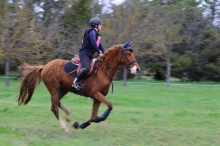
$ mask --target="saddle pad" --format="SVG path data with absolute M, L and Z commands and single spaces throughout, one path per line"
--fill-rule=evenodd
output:
M 78 76 L 77 75 L 77 71 L 72 72 L 74 73 L 69 74 L 71 72 L 74 70 L 76 70 L 78 67 L 79 66 L 74 64 L 70 61 L 68 61 L 68 62 L 64 64 L 64 70 L 66 73 L 74 77 Z

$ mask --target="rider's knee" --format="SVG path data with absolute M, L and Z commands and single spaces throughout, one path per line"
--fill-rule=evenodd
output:
M 87 74 L 90 70 L 90 68 L 83 68 L 82 71 L 83 72 Z

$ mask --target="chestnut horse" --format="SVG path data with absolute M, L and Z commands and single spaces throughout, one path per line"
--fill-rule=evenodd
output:
M 140 68 L 136 60 L 131 47 L 131 41 L 121 45 L 117 45 L 113 46 L 106 51 L 101 58 L 98 58 L 97 69 L 97 73 L 91 73 L 89 78 L 83 80 L 84 88 L 85 89 L 77 90 L 75 88 L 71 87 L 74 77 L 67 74 L 64 70 L 64 64 L 68 62 L 68 60 L 56 59 L 51 61 L 45 65 L 34 66 L 24 63 L 23 67 L 24 67 L 21 78 L 23 79 L 20 89 L 20 93 L 18 99 L 18 105 L 26 104 L 30 101 L 34 92 L 35 88 L 42 80 L 50 93 L 51 97 L 52 104 L 51 109 L 54 114 L 59 122 L 62 129 L 68 132 L 68 128 L 60 116 L 59 113 L 58 107 L 64 111 L 66 115 L 66 121 L 69 122 L 71 118 L 70 116 L 70 112 L 60 101 L 63 96 L 70 92 L 92 98 L 93 102 L 92 114 L 89 120 L 79 125 L 77 121 L 73 125 L 76 129 L 80 128 L 83 129 L 90 125 L 92 121 L 93 122 L 97 123 L 105 120 L 108 116 L 113 108 L 112 103 L 105 97 L 109 90 L 110 85 L 112 81 L 115 76 L 120 65 L 125 68 L 130 70 L 132 74 L 136 74 L 140 69 Z M 100 118 L 97 114 L 101 103 L 106 104 L 108 108 Z M 81 90 L 85 90 L 83 95 Z

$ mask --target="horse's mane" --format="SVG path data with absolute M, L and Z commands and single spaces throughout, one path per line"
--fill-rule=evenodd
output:
M 111 47 L 107 49 L 108 50 L 104 52 L 106 53 L 104 53 L 102 59 L 103 57 L 103 60 L 109 56 L 112 52 L 120 48 L 118 47 L 121 45 L 115 45 Z

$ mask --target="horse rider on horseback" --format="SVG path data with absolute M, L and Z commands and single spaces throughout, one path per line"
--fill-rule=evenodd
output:
M 103 23 L 101 19 L 97 18 L 92 18 L 90 21 L 90 27 L 88 27 L 85 31 L 84 36 L 81 47 L 79 51 L 79 56 L 81 63 L 83 69 L 81 71 L 77 76 L 73 82 L 72 87 L 73 87 L 78 90 L 80 90 L 80 82 L 87 74 L 90 70 L 90 60 L 94 58 L 93 57 L 96 51 L 102 58 L 102 56 L 104 52 L 104 50 L 103 46 L 101 44 L 101 37 L 99 33 L 97 32 L 101 31 L 102 25 Z

